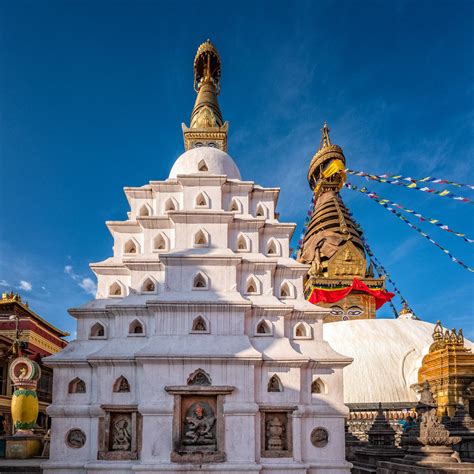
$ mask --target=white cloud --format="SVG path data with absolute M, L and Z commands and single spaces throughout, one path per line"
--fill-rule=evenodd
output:
M 95 296 L 97 289 L 96 283 L 90 278 L 84 278 L 76 273 L 71 265 L 66 265 L 64 268 L 64 272 L 68 275 L 75 281 L 77 282 L 78 286 L 82 288 L 85 292 L 94 296 Z
M 97 289 L 96 283 L 91 279 L 89 278 L 83 278 L 79 285 L 85 292 L 90 294 L 93 296 L 95 296 Z
M 3 280 L 0 280 L 0 286 L 7 287 L 11 286 L 10 285 L 5 279 L 1 279 Z
M 32 289 L 32 284 L 29 282 L 21 279 L 19 287 L 22 290 L 27 291 L 31 291 Z

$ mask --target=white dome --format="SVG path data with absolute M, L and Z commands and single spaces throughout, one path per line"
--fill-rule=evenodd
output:
M 429 347 L 433 341 L 432 337 L 434 324 L 417 320 L 403 319 L 366 319 L 362 320 L 342 321 L 323 324 L 323 337 L 335 351 L 354 359 L 353 363 L 344 368 L 343 374 L 344 382 L 344 403 L 415 402 L 419 399 L 410 386 L 417 382 L 418 371 L 421 366 L 422 359 L 428 352 Z M 473 346 L 471 342 L 466 340 L 465 345 L 469 348 Z
M 216 148 L 208 147 L 197 147 L 189 150 L 182 154 L 175 162 L 169 174 L 169 179 L 174 179 L 179 175 L 188 175 L 202 172 L 203 173 L 218 175 L 225 175 L 230 179 L 241 179 L 240 172 L 232 158 L 226 153 Z M 200 167 L 204 163 L 208 171 L 200 171 Z

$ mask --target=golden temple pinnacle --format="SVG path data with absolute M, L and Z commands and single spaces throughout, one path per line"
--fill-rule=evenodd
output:
M 227 139 L 228 123 L 223 121 L 217 97 L 220 92 L 221 64 L 219 53 L 209 39 L 198 47 L 194 61 L 194 89 L 197 93 L 195 104 L 191 115 L 190 128 L 182 124 L 185 147 L 186 150 L 197 147 L 205 146 L 218 148 L 227 152 Z

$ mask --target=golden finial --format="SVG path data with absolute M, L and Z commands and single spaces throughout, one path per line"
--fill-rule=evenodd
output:
M 443 339 L 443 329 L 441 325 L 441 322 L 438 320 L 435 325 L 433 334 L 432 336 L 434 341 L 439 341 Z
M 321 128 L 322 135 L 319 148 L 320 150 L 331 145 L 331 143 L 329 135 L 330 130 L 328 126 L 326 121 L 325 120 L 322 130 Z

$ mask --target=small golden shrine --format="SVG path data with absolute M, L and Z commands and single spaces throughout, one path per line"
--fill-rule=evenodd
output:
M 308 173 L 308 181 L 314 194 L 314 208 L 298 256 L 298 261 L 311 265 L 305 283 L 305 292 L 308 299 L 317 304 L 331 309 L 331 314 L 324 322 L 344 320 L 375 318 L 376 308 L 380 305 L 374 294 L 386 295 L 385 288 L 385 277 L 375 278 L 372 265 L 368 265 L 361 230 L 353 220 L 349 211 L 344 204 L 339 193 L 345 181 L 345 157 L 341 148 L 330 141 L 328 126 L 325 122 L 319 148 L 311 161 Z M 318 296 L 312 300 L 317 291 Z
M 474 400 L 474 354 L 465 345 L 462 330 L 444 330 L 439 320 L 433 331 L 433 342 L 429 349 L 429 353 L 423 358 L 422 365 L 418 373 L 418 381 L 420 386 L 427 380 L 438 407 L 438 416 L 446 414 L 452 418 L 458 404 L 465 403 L 467 409 L 471 412 Z
M 191 116 L 190 125 L 189 129 L 185 124 L 182 124 L 184 141 L 186 150 L 203 146 L 210 147 L 214 147 L 226 152 L 227 146 L 228 122 L 224 123 L 219 106 L 217 97 L 220 92 L 221 62 L 218 52 L 214 45 L 208 40 L 200 45 L 197 51 L 194 61 L 194 88 L 197 93 L 196 101 Z

